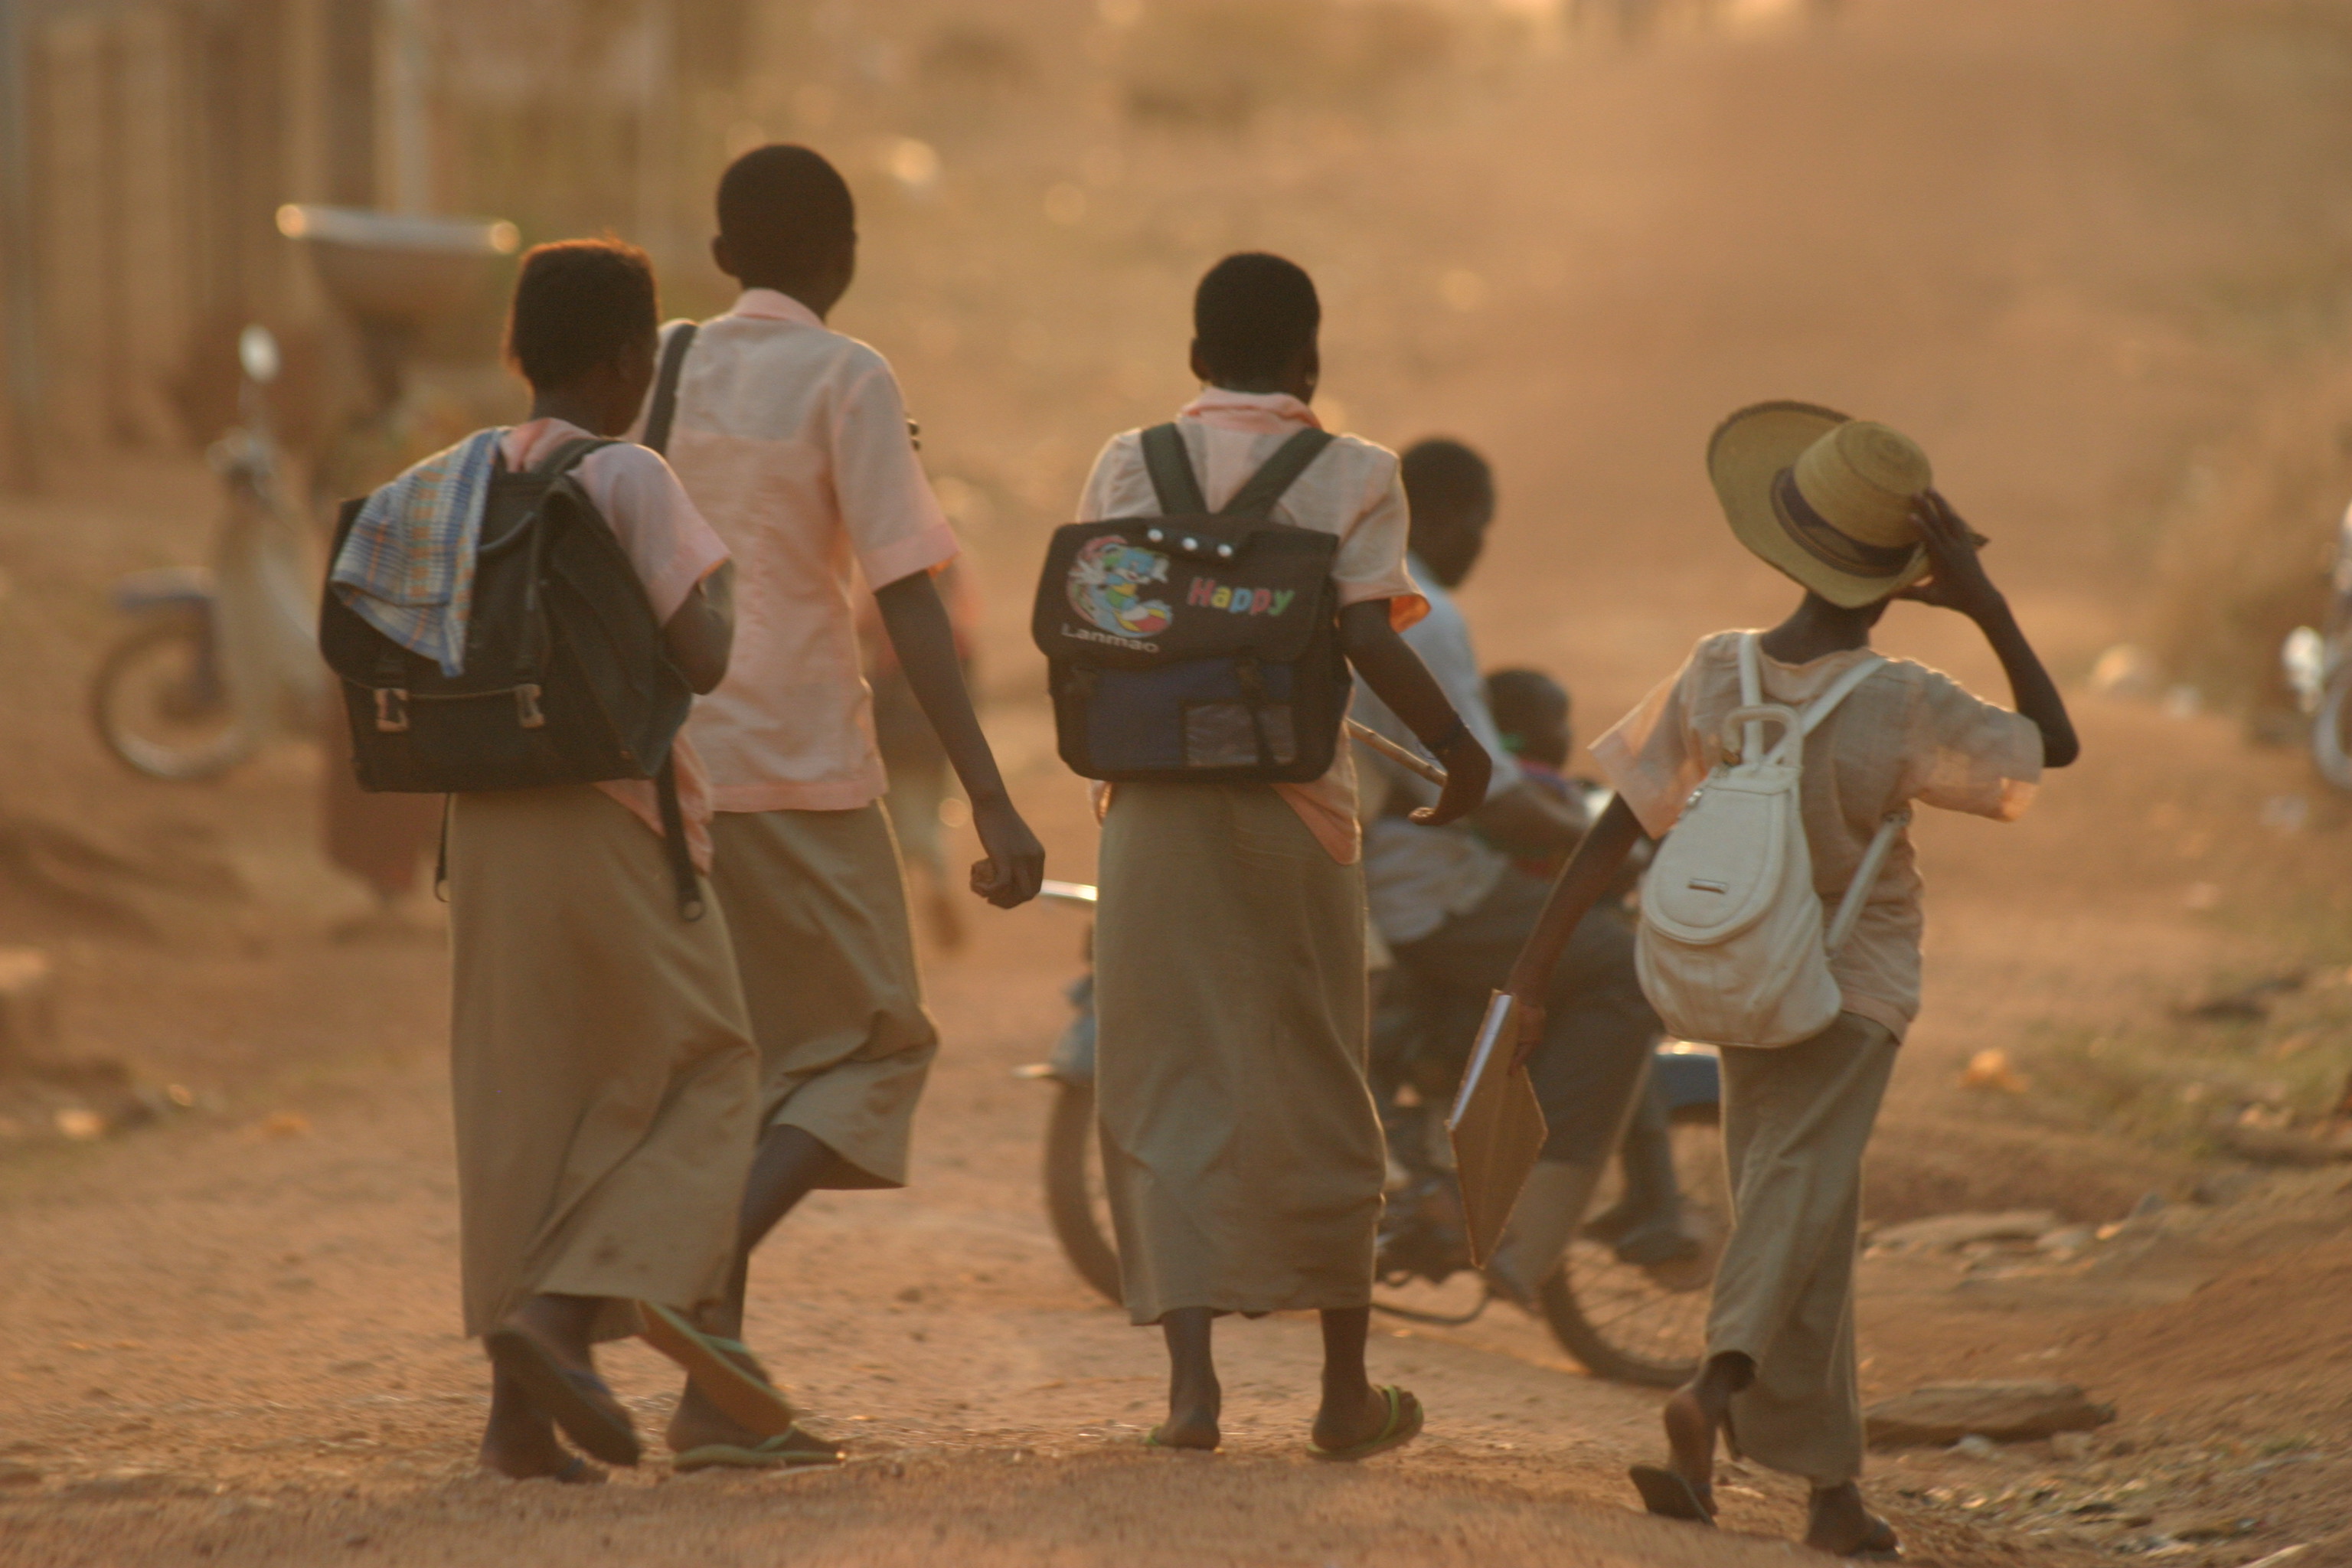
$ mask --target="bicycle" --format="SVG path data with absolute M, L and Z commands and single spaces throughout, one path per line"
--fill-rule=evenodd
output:
M 1588 1220 L 1559 1268 L 1540 1287 L 1538 1314 L 1561 1346 L 1596 1376 L 1645 1386 L 1677 1387 L 1695 1374 L 1703 1351 L 1707 1293 L 1731 1216 L 1719 1131 L 1720 1067 L 1711 1048 L 1669 1042 L 1653 1056 L 1654 1110 L 1662 1113 L 1675 1170 L 1681 1234 L 1697 1245 L 1660 1261 L 1642 1262 L 1642 1216 L 1627 1201 L 1624 1163 L 1614 1159 Z M 1044 1186 L 1048 1222 L 1076 1273 L 1108 1302 L 1122 1300 L 1119 1266 L 1104 1191 L 1095 1110 L 1093 976 L 1088 971 L 1065 992 L 1076 1013 L 1046 1062 L 1019 1069 L 1020 1076 L 1055 1086 L 1044 1142 Z M 1438 1286 L 1472 1268 L 1441 1118 L 1450 1095 L 1406 1089 L 1386 1097 L 1381 1108 L 1388 1135 L 1391 1171 L 1375 1268 L 1377 1281 L 1391 1291 L 1420 1281 Z M 1374 1309 L 1404 1321 L 1458 1327 L 1475 1320 L 1497 1296 L 1482 1284 L 1481 1297 L 1465 1311 L 1447 1315 L 1376 1300 Z M 1092 908 L 1094 888 L 1048 880 L 1043 897 L 1072 907 Z

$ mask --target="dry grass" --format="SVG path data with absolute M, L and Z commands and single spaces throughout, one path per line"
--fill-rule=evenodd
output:
M 2307 972 L 2300 988 L 2249 998 L 2244 1016 L 2200 1017 L 2182 1013 L 2114 1028 L 2055 1030 L 2031 1043 L 2023 1054 L 2037 1093 L 2046 1097 L 2048 1110 L 2074 1113 L 2067 1118 L 2164 1149 L 2200 1155 L 2226 1152 L 2217 1136 L 2216 1122 L 2227 1119 L 2263 1128 L 2304 1127 L 2322 1121 L 2341 1099 L 2352 1064 L 2352 972 L 2337 965 Z M 2233 974 L 2216 980 L 2214 997 L 2243 994 L 2271 976 Z

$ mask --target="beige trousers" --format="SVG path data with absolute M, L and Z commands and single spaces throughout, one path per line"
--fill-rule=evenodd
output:
M 1283 1310 L 1359 1308 L 1369 1304 L 1385 1171 L 1383 1138 L 1368 1085 L 1364 893 L 1360 866 L 1336 864 L 1286 801 L 1265 784 L 1120 784 L 1103 823 L 1095 948 L 1098 1031 L 1097 1092 L 1106 1181 L 1131 1321 L 1148 1325 L 1173 1309 L 1197 1307 L 1254 1314 Z
M 691 1310 L 722 1294 L 758 1123 L 758 1075 L 724 917 L 715 907 L 698 923 L 681 918 L 664 843 L 623 805 L 591 785 L 459 795 L 452 799 L 448 840 L 453 987 L 452 1059 L 466 1332 L 487 1333 L 525 1296 L 541 1292 L 610 1299 L 596 1328 L 602 1339 L 635 1331 L 637 1300 Z
M 714 887 L 724 909 L 761 1061 L 764 1126 L 795 1125 L 824 1142 L 845 1163 L 820 1185 L 835 1188 L 899 1187 L 907 1183 L 913 1119 L 937 1048 L 937 1030 L 924 1007 L 898 853 L 886 811 L 877 804 L 853 810 L 721 813 L 713 819 Z
M 1864 1155 L 1897 1053 L 1897 1041 L 1882 1025 L 1846 1012 L 1821 1035 L 1783 1048 L 1724 1048 L 1724 1134 L 1736 1220 L 1716 1276 L 1708 1325 L 1708 1353 L 1744 1352 L 1758 1367 L 1754 1384 L 1732 1399 L 1731 1418 L 1739 1451 L 1762 1465 L 1827 1487 L 1855 1479 L 1863 1468 L 1864 1427 L 1859 1398 L 1853 1298 Z

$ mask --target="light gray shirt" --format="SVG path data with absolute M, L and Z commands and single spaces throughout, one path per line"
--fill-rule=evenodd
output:
M 1360 746 L 1360 773 L 1381 777 L 1388 810 L 1369 813 L 1364 825 L 1364 864 L 1372 921 L 1383 940 L 1391 944 L 1410 943 L 1432 933 L 1449 919 L 1475 909 L 1496 887 L 1509 861 L 1463 822 L 1438 827 L 1417 826 L 1401 813 L 1411 806 L 1433 804 L 1438 792 L 1424 781 Z M 1430 603 L 1429 615 L 1402 635 L 1431 673 L 1453 707 L 1494 760 L 1489 800 L 1522 784 L 1515 760 L 1505 751 L 1486 700 L 1482 674 L 1465 620 L 1456 604 L 1418 559 L 1410 561 L 1412 576 Z M 1413 735 L 1359 679 L 1352 712 L 1361 722 L 1408 747 L 1420 748 Z M 1383 793 L 1367 788 L 1366 797 Z

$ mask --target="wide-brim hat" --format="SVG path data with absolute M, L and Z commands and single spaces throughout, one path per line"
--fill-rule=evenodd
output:
M 1750 551 L 1808 589 L 1842 606 L 1859 607 L 1885 598 L 1926 576 L 1929 563 L 1912 515 L 1914 505 L 1933 485 L 1933 472 L 1924 450 L 1895 429 L 1811 404 L 1776 400 L 1740 409 L 1715 429 L 1706 452 L 1709 474 L 1732 530 Z

